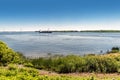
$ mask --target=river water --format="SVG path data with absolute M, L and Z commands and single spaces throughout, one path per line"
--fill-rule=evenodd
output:
M 54 54 L 63 54 L 65 55 L 70 54 L 74 54 L 81 55 L 93 53 L 96 54 L 102 54 L 109 50 L 113 47 L 120 47 L 120 33 L 110 32 L 106 33 L 98 32 L 59 32 L 47 33 L 29 32 L 1 32 L 0 35 L 0 40 L 1 40 L 7 43 L 9 47 L 10 47 L 16 51 L 22 52 L 25 56 L 41 56 L 45 55 L 49 53 Z

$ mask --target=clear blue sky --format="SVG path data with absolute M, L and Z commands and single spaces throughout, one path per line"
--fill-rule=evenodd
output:
M 120 29 L 120 0 L 0 0 L 0 31 L 5 30 L 21 30 L 19 29 L 26 30 L 31 30 L 48 29 L 48 28 L 52 30 L 53 29 L 75 29 L 79 30 L 94 29 Z

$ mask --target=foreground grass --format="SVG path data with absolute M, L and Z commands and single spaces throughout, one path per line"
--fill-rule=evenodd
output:
M 120 80 L 120 75 L 118 73 L 110 74 L 100 74 L 96 73 L 98 74 L 94 73 L 76 73 L 64 74 L 60 74 L 54 73 L 54 74 L 51 72 L 45 71 L 47 72 L 43 71 L 42 71 L 32 68 L 25 67 L 21 65 L 10 64 L 6 67 L 0 67 L 0 80 Z
M 11 64 L 6 67 L 0 67 L 0 80 L 83 80 L 88 78 L 82 77 L 73 77 L 65 75 L 51 75 L 47 74 L 49 75 L 44 75 L 40 74 L 40 71 L 36 69 L 32 68 L 22 67 L 24 66 L 12 65 L 14 64 L 11 65 Z

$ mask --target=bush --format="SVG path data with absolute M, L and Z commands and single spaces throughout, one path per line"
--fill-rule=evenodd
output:
M 20 61 L 20 57 L 17 53 L 7 46 L 4 42 L 0 41 L 0 59 L 1 65 L 5 65 L 9 63 L 19 63 Z
M 109 53 L 118 53 L 119 51 L 119 47 L 113 47 Z
M 31 63 L 34 65 L 32 66 L 39 69 L 43 69 L 50 70 L 60 73 L 65 73 L 80 72 L 92 72 L 105 73 L 109 73 L 118 72 L 118 71 L 120 67 L 119 67 L 120 65 L 118 63 L 120 60 L 120 59 L 115 56 L 109 56 L 106 54 L 107 55 L 102 55 L 86 56 L 83 57 L 79 56 L 71 55 L 60 57 L 45 58 L 31 59 Z
M 86 63 L 87 61 L 86 68 L 86 72 L 99 72 L 102 73 L 100 72 L 105 73 L 111 73 L 119 71 L 118 70 L 118 66 L 117 61 L 113 58 L 112 58 L 109 56 L 95 56 L 91 57 L 86 57 Z

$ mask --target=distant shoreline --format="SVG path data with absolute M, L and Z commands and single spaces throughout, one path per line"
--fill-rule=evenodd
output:
M 73 30 L 50 30 L 51 33 L 52 32 L 79 32 L 81 31 Z M 41 32 L 49 32 L 50 31 L 45 30 L 44 30 L 42 31 Z M 34 31 L 36 32 L 40 32 L 40 31 Z
M 84 31 L 79 31 L 82 32 L 120 32 L 120 30 L 82 30 Z
M 48 31 L 53 32 L 65 32 L 63 33 L 68 32 L 120 32 L 120 30 L 80 30 L 82 31 L 76 30 L 48 30 L 50 31 L 46 30 L 43 30 L 40 32 L 50 32 Z M 0 31 L 1 32 L 5 32 L 9 33 L 14 32 L 39 32 L 41 31 Z

